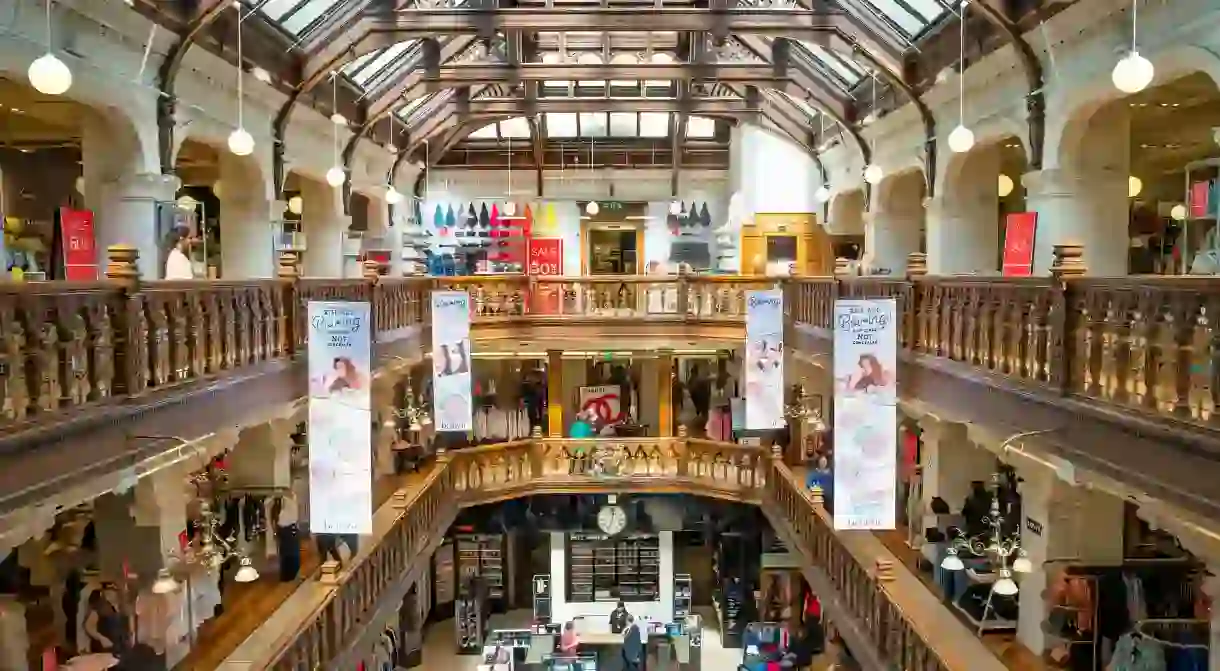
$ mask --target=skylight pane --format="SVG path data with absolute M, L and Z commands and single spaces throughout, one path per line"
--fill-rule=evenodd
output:
M 407 40 L 390 46 L 383 49 L 377 54 L 375 59 L 352 71 L 351 76 L 358 85 L 364 87 L 377 75 L 381 73 L 393 60 L 399 57 L 414 44 L 415 40 Z
M 927 26 L 927 21 L 921 17 L 914 15 L 905 9 L 895 0 L 864 0 L 881 14 L 891 19 L 909 35 L 913 36 L 921 32 Z
M 840 79 L 850 87 L 864 77 L 864 72 L 848 60 L 833 53 L 824 47 L 815 43 L 801 42 L 801 46 L 806 49 L 815 62 Z
M 437 94 L 435 93 L 430 93 L 418 97 L 406 103 L 403 107 L 398 110 L 397 114 L 400 119 L 406 120 L 418 109 Z
M 603 113 L 580 113 L 580 135 L 583 137 L 605 137 L 607 134 L 607 115 Z
M 715 136 L 716 125 L 715 120 L 707 117 L 695 116 L 689 116 L 687 119 L 687 137 L 699 139 L 709 139 Z
M 637 117 L 635 113 L 610 113 L 609 120 L 610 135 L 616 137 L 622 137 L 635 136 L 637 133 Z
M 286 14 L 299 4 L 300 0 L 270 0 L 260 9 L 263 14 L 273 21 L 278 22 L 282 20 Z M 253 0 L 248 4 L 257 5 L 257 0 Z
M 530 130 L 528 120 L 524 117 L 517 117 L 500 122 L 500 136 L 504 138 L 526 138 L 530 137 Z
M 906 4 L 915 10 L 928 23 L 935 22 L 948 12 L 942 5 L 934 0 L 906 0 Z
M 564 138 L 572 138 L 577 136 L 577 128 L 576 115 L 573 113 L 546 113 L 547 133 L 549 137 Z
M 662 138 L 669 136 L 669 120 L 670 114 L 662 112 L 645 112 L 639 114 L 639 136 L 647 138 Z
M 497 139 L 497 125 L 493 123 L 480 128 L 472 132 L 468 137 L 471 139 Z
M 780 95 L 797 107 L 805 114 L 812 119 L 818 117 L 819 111 L 807 102 L 786 93 L 780 92 Z
M 333 8 L 341 4 L 342 0 L 308 0 L 303 6 L 285 16 L 281 21 L 282 26 L 291 33 L 298 34 L 302 33 L 321 17 Z

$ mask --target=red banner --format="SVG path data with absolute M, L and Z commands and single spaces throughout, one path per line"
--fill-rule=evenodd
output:
M 528 245 L 528 256 L 527 271 L 529 275 L 538 277 L 559 276 L 563 275 L 563 241 L 559 238 L 530 238 Z M 530 300 L 530 311 L 537 314 L 561 314 L 562 286 L 558 284 L 543 284 L 538 287 L 537 292 Z
M 1209 209 L 1210 181 L 1202 181 L 1193 183 L 1190 190 L 1190 218 L 1203 218 L 1208 216 Z
M 1006 218 L 1002 265 L 1002 275 L 1008 277 L 1027 277 L 1032 275 L 1037 224 L 1037 212 L 1025 212 L 1009 214 Z
M 97 281 L 98 275 L 96 241 L 94 233 L 94 213 L 88 210 L 76 210 L 64 207 L 60 209 L 60 222 L 63 251 L 64 275 L 65 279 L 71 281 Z

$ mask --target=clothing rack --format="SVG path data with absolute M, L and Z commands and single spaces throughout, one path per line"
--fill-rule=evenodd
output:
M 1179 649 L 1210 649 L 1208 642 L 1211 624 L 1209 620 L 1182 618 L 1150 618 L 1135 623 L 1132 634 L 1154 641 L 1162 645 Z M 1188 636 L 1206 642 L 1202 643 L 1185 643 L 1169 638 Z

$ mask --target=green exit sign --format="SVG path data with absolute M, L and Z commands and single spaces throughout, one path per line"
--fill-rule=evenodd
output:
M 600 210 L 613 211 L 620 211 L 626 208 L 625 204 L 623 202 L 615 201 L 596 201 Z

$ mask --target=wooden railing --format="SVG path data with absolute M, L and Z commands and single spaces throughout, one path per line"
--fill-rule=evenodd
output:
M 902 596 L 886 585 L 890 568 L 877 562 L 870 563 L 835 534 L 827 514 L 781 461 L 781 456 L 756 447 L 682 438 L 535 439 L 444 452 L 423 484 L 412 492 L 397 492 L 394 502 L 402 511 L 374 550 L 361 556 L 348 568 L 327 578 L 333 586 L 319 605 L 266 661 L 266 668 L 281 671 L 321 668 L 346 650 L 368 621 L 378 597 L 418 563 L 430 561 L 427 552 L 459 508 L 534 494 L 639 491 L 713 496 L 762 505 L 770 515 L 780 515 L 792 532 L 800 552 L 828 573 L 849 615 L 860 622 L 880 656 L 895 667 L 915 671 L 957 671 L 991 669 L 982 662 L 973 666 L 949 656 L 962 653 L 936 649 L 937 629 L 945 630 L 943 623 L 917 622 L 906 612 Z
M 914 276 L 903 280 L 871 278 L 805 278 L 792 280 L 787 287 L 789 317 L 794 321 L 830 330 L 833 300 L 848 297 L 896 297 L 901 323 L 900 346 L 909 353 L 935 356 L 964 364 L 1008 381 L 1137 411 L 1152 417 L 1183 422 L 1211 429 L 1220 428 L 1220 414 L 1215 413 L 1220 397 L 1220 283 L 1211 277 L 1168 277 L 1092 278 L 1065 274 L 1042 278 L 950 277 Z

